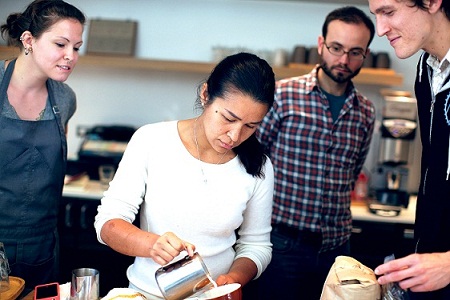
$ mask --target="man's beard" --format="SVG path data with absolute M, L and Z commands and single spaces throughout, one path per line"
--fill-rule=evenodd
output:
M 361 68 L 358 69 L 351 73 L 347 76 L 345 76 L 341 73 L 339 72 L 337 75 L 333 74 L 332 69 L 330 69 L 326 63 L 327 62 L 322 61 L 321 66 L 321 67 L 325 74 L 329 76 L 331 79 L 337 83 L 345 83 L 349 81 L 357 75 L 358 75 L 361 69 Z M 342 67 L 345 68 L 350 71 L 347 67 Z

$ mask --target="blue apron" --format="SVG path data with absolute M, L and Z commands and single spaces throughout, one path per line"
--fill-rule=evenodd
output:
M 57 230 L 58 214 L 65 172 L 67 145 L 65 134 L 51 88 L 47 81 L 48 99 L 56 117 L 52 120 L 28 121 L 8 118 L 1 115 L 2 108 L 7 98 L 7 91 L 16 60 L 9 63 L 0 87 L 0 241 L 4 243 L 6 252 L 11 268 L 11 276 L 16 276 L 25 279 L 27 291 L 36 285 L 57 280 L 59 250 Z

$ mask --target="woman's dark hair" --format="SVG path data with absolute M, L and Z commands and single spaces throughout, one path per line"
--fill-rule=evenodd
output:
M 369 29 L 370 33 L 370 38 L 367 47 L 369 46 L 372 41 L 374 37 L 375 31 L 375 26 L 371 19 L 361 10 L 355 7 L 351 6 L 345 6 L 347 7 L 342 7 L 334 10 L 328 14 L 326 18 L 322 27 L 322 36 L 326 39 L 329 23 L 335 20 L 338 20 L 350 24 L 359 24 L 363 23 Z
M 34 38 L 38 38 L 53 25 L 60 20 L 71 19 L 77 20 L 83 25 L 86 23 L 86 16 L 76 7 L 61 0 L 36 0 L 29 4 L 23 13 L 13 13 L 8 16 L 7 22 L 0 27 L 2 37 L 7 36 L 8 45 L 13 46 L 23 47 L 20 38 L 24 31 L 30 31 Z
M 206 81 L 207 87 L 208 100 L 205 105 L 209 105 L 213 103 L 217 97 L 223 98 L 228 92 L 237 91 L 249 96 L 259 103 L 266 105 L 269 111 L 274 101 L 275 78 L 273 70 L 266 61 L 253 54 L 247 53 L 238 53 L 225 58 L 215 67 Z M 257 139 L 254 132 L 249 138 L 233 149 L 246 169 L 247 173 L 255 177 L 263 177 L 264 175 L 262 168 L 266 160 L 263 147 Z M 202 85 L 200 85 L 198 91 L 198 95 L 196 103 L 196 107 L 201 107 L 201 101 L 199 93 Z
M 450 1 L 446 0 L 443 0 L 440 7 L 446 16 L 449 21 L 450 19 Z M 424 0 L 410 0 L 411 4 L 412 2 L 412 7 L 418 7 L 423 10 L 428 10 L 428 7 Z

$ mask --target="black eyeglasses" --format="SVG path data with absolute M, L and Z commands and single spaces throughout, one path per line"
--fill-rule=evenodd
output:
M 366 57 L 363 50 L 361 49 L 352 49 L 348 51 L 345 51 L 343 47 L 341 45 L 333 44 L 329 46 L 324 42 L 325 47 L 326 47 L 331 54 L 337 56 L 342 56 L 346 54 L 347 54 L 350 60 L 356 60 L 360 61 L 365 59 Z

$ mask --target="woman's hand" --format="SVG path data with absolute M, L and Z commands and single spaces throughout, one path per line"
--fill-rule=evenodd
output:
M 171 232 L 167 232 L 162 235 L 158 237 L 153 246 L 150 250 L 150 257 L 157 263 L 161 265 L 165 265 L 172 261 L 176 257 L 183 251 L 186 250 L 189 256 L 193 256 L 195 249 L 194 245 L 182 240 L 173 233 Z
M 216 280 L 217 285 L 223 285 L 233 283 L 239 283 L 243 286 L 253 279 L 257 273 L 257 268 L 254 262 L 248 258 L 237 258 L 233 263 L 228 273 L 226 274 L 219 275 Z
M 239 281 L 230 274 L 223 274 L 217 277 L 216 284 L 220 286 L 221 285 L 229 284 L 234 283 L 240 283 Z

